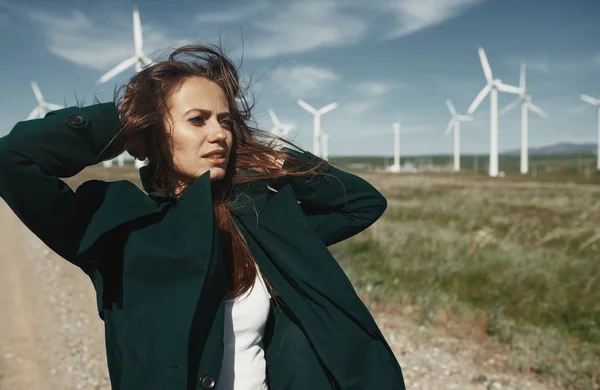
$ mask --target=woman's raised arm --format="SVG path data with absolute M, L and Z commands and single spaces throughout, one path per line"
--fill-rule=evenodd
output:
M 326 164 L 325 173 L 309 174 L 302 176 L 289 176 L 273 180 L 276 188 L 286 184 L 290 184 L 310 223 L 322 240 L 328 246 L 348 238 L 362 231 L 375 222 L 384 212 L 387 206 L 387 202 L 384 196 L 365 180 L 355 175 Z M 290 155 L 308 161 L 323 161 L 309 152 L 301 153 L 287 148 L 283 149 Z M 284 164 L 284 168 L 290 166 L 288 160 Z
M 93 191 L 94 181 L 85 183 L 74 192 L 61 178 L 72 177 L 87 167 L 112 157 L 122 149 L 124 141 L 120 131 L 121 126 L 117 110 L 113 103 L 103 103 L 82 108 L 71 107 L 51 112 L 42 119 L 18 122 L 7 136 L 0 138 L 0 195 L 25 225 L 49 247 L 66 260 L 78 265 L 75 258 L 79 243 L 93 212 L 87 205 L 85 191 Z M 112 140 L 111 147 L 106 147 Z

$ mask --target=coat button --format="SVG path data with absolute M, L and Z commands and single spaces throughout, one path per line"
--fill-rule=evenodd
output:
M 71 114 L 70 116 L 69 114 L 68 120 L 69 124 L 76 126 L 78 126 L 82 125 L 85 121 L 83 117 L 81 115 L 77 114 Z
M 205 389 L 213 389 L 215 386 L 215 381 L 213 377 L 209 375 L 205 375 L 201 377 L 200 382 L 201 386 Z

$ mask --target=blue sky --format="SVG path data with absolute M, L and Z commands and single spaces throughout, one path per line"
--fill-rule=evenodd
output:
M 391 155 L 393 150 L 392 122 L 402 117 L 401 154 L 406 155 L 452 153 L 452 138 L 443 134 L 450 117 L 444 101 L 449 97 L 460 112 L 465 110 L 485 83 L 476 48 L 483 45 L 496 78 L 513 85 L 518 84 L 520 62 L 527 63 L 527 86 L 534 102 L 550 114 L 548 120 L 529 114 L 530 146 L 539 146 L 560 141 L 596 142 L 596 109 L 578 99 L 581 93 L 600 98 L 600 2 L 596 0 L 350 0 L 158 1 L 107 1 L 69 0 L 62 1 L 0 0 L 0 36 L 2 52 L 0 59 L 0 100 L 2 104 L 0 136 L 8 133 L 15 123 L 24 119 L 37 104 L 29 81 L 36 80 L 47 102 L 74 105 L 76 97 L 90 104 L 95 95 L 102 101 L 111 100 L 114 87 L 126 83 L 135 71 L 131 68 L 102 86 L 94 82 L 109 69 L 133 54 L 132 6 L 140 7 L 145 53 L 161 60 L 171 47 L 194 42 L 215 42 L 220 35 L 227 53 L 238 63 L 243 40 L 244 47 L 243 80 L 258 79 L 252 88 L 257 100 L 255 119 L 266 129 L 273 127 L 266 111 L 272 106 L 281 121 L 297 125 L 292 138 L 307 150 L 312 148 L 312 116 L 295 103 L 299 97 L 317 108 L 336 101 L 340 106 L 322 117 L 322 130 L 330 134 L 330 155 Z M 487 153 L 489 149 L 489 99 L 485 100 L 475 114 L 475 121 L 462 125 L 461 150 L 466 153 Z M 520 109 L 499 118 L 499 150 L 514 149 L 520 146 Z M 514 100 L 514 95 L 499 94 L 500 108 Z

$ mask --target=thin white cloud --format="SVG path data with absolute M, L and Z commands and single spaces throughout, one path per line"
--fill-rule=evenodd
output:
M 383 95 L 390 91 L 393 87 L 391 84 L 383 82 L 373 81 L 365 81 L 354 85 L 355 92 L 369 96 L 374 97 Z
M 45 41 L 50 52 L 66 60 L 76 64 L 96 69 L 103 70 L 115 65 L 134 54 L 134 49 L 131 12 L 109 17 L 92 13 L 86 14 L 77 10 L 72 10 L 67 12 L 51 11 L 43 9 L 27 9 L 26 14 L 42 31 L 42 36 Z M 177 39 L 169 34 L 166 30 L 145 21 L 143 13 L 141 17 L 144 43 L 144 51 L 151 57 L 152 52 L 158 49 L 163 49 L 173 45 L 179 45 L 187 42 L 182 39 Z
M 290 0 L 276 4 L 265 0 L 253 4 L 232 9 L 226 9 L 198 15 L 197 20 L 201 22 L 214 23 L 228 23 L 232 22 L 247 23 L 251 28 L 246 31 L 245 56 L 261 59 L 288 54 L 302 53 L 321 48 L 335 47 L 351 45 L 364 41 L 370 29 L 393 23 L 392 27 L 386 38 L 399 38 L 442 23 L 464 13 L 473 6 L 486 0 L 372 0 L 368 2 L 361 0 Z
M 196 16 L 196 20 L 200 23 L 228 23 L 241 21 L 254 16 L 261 11 L 265 11 L 269 6 L 268 1 L 260 1 L 256 0 L 251 3 L 240 4 L 233 7 L 229 7 L 223 10 L 208 12 L 201 12 Z
M 292 96 L 297 98 L 305 95 L 310 92 L 327 87 L 332 83 L 341 78 L 338 74 L 328 69 L 310 66 L 296 66 L 292 67 L 283 67 L 275 69 L 270 76 L 272 81 L 274 82 Z
M 572 58 L 551 59 L 547 56 L 544 58 L 527 58 L 526 56 L 520 57 L 512 57 L 507 59 L 508 63 L 514 66 L 520 66 L 521 63 L 525 63 L 528 70 L 540 73 L 547 75 L 551 75 L 555 72 L 564 73 L 575 73 L 586 72 L 597 68 L 600 63 L 600 53 L 597 55 L 585 58 Z
M 287 3 L 285 8 L 277 10 L 275 14 L 260 20 L 253 21 L 252 25 L 258 32 L 255 37 L 247 42 L 246 53 L 249 57 L 260 58 L 265 58 L 292 53 L 300 53 L 319 48 L 348 45 L 355 44 L 362 40 L 367 30 L 368 24 L 357 16 L 353 16 L 347 13 L 334 1 L 323 1 L 303 0 Z
M 362 101 L 356 101 L 344 103 L 342 106 L 345 111 L 350 115 L 355 116 L 359 115 L 365 112 L 369 109 L 373 107 L 375 103 L 374 100 L 364 100 Z
M 442 23 L 450 19 L 461 15 L 473 7 L 485 1 L 486 0 L 400 0 L 402 1 L 385 2 L 383 7 L 395 14 L 397 25 L 394 29 L 387 34 L 387 38 L 397 38 L 405 36 Z
M 533 62 L 528 62 L 526 65 L 527 68 L 537 72 L 542 73 L 548 75 L 550 75 L 552 71 L 552 66 L 549 62 L 545 61 L 531 61 Z

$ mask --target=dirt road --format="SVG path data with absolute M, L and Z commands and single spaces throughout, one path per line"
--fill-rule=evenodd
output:
M 103 324 L 96 313 L 94 291 L 90 280 L 84 273 L 52 252 L 20 222 L 0 198 L 0 305 L 1 309 L 0 332 L 0 390 L 41 390 L 110 389 L 106 366 L 103 333 Z
M 1 309 L 0 332 L 0 390 L 95 390 L 110 389 L 106 364 L 103 334 L 103 325 L 96 312 L 94 292 L 89 278 L 74 266 L 57 256 L 21 224 L 0 198 L 0 304 Z M 476 343 L 439 336 L 435 330 L 421 328 L 408 318 L 389 312 L 372 308 L 377 320 L 395 351 L 402 366 L 408 389 L 551 389 L 550 385 L 540 383 L 533 374 L 505 374 L 490 361 L 475 363 L 478 353 Z

